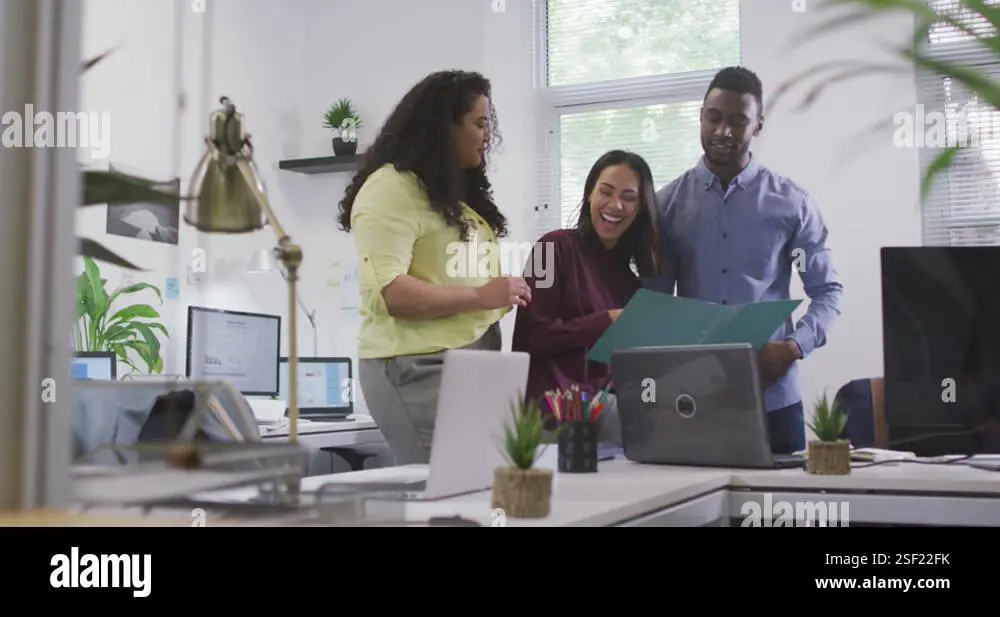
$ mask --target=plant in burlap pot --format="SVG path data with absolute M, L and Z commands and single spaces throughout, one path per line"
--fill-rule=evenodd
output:
M 825 393 L 817 400 L 813 419 L 809 426 L 818 438 L 809 441 L 808 445 L 806 469 L 809 473 L 825 475 L 847 475 L 851 473 L 851 457 L 849 440 L 840 438 L 847 424 L 847 413 L 838 405 L 829 403 Z
M 551 470 L 534 468 L 534 465 L 544 449 L 543 444 L 545 433 L 542 412 L 534 401 L 523 402 L 522 396 L 512 406 L 512 421 L 505 426 L 501 451 L 508 464 L 495 470 L 492 494 L 492 507 L 503 511 L 507 518 L 544 518 L 549 516 L 553 475 Z

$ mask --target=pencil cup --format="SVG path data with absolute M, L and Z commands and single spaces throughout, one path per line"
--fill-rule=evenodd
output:
M 565 473 L 592 473 L 597 471 L 598 429 L 600 424 L 596 422 L 569 422 L 558 435 L 558 471 Z

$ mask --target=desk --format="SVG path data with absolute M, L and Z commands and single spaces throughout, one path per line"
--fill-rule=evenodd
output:
M 359 416 L 351 420 L 331 422 L 302 422 L 299 426 L 299 442 L 308 447 L 319 449 L 383 444 L 384 440 L 377 426 L 369 416 Z M 261 437 L 262 441 L 286 441 L 290 432 L 287 426 L 274 431 L 262 432 Z
M 377 426 L 370 416 L 357 415 L 353 419 L 333 422 L 299 422 L 299 442 L 308 447 L 335 454 L 345 459 L 354 471 L 363 469 L 364 461 L 369 455 L 355 453 L 353 449 L 357 447 L 371 446 L 384 444 L 384 440 Z M 261 441 L 284 441 L 288 439 L 289 431 L 287 426 L 274 431 L 262 432 Z
M 729 526 L 744 518 L 743 504 L 751 500 L 762 504 L 767 494 L 775 504 L 779 500 L 821 502 L 847 500 L 851 524 L 897 524 L 975 526 L 1000 526 L 1000 473 L 960 465 L 938 466 L 901 463 L 854 469 L 850 476 L 822 476 L 809 474 L 800 469 L 758 471 L 642 465 L 619 459 L 601 463 L 597 474 L 555 474 L 551 515 L 539 520 L 506 518 L 506 526 L 624 526 Z M 407 503 L 406 520 L 416 522 L 435 516 L 463 516 L 487 526 L 492 525 L 491 492 L 487 491 L 435 502 Z M 302 487 L 309 491 L 326 482 L 371 482 L 427 478 L 427 466 L 413 465 L 305 478 Z

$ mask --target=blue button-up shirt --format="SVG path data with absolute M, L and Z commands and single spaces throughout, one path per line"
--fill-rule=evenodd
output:
M 827 243 L 828 232 L 818 207 L 806 191 L 751 159 L 750 163 L 724 190 L 719 179 L 704 165 L 704 160 L 657 192 L 657 207 L 660 215 L 661 259 L 665 276 L 649 285 L 660 291 L 673 292 L 676 283 L 676 295 L 729 305 L 789 299 L 789 286 L 793 268 L 798 272 L 810 301 L 807 312 L 795 325 L 790 317 L 770 340 L 795 339 L 805 359 L 812 351 L 826 344 L 828 331 L 839 314 L 843 287 L 835 270 Z M 769 412 L 802 401 L 797 361 L 783 377 L 765 390 L 765 405 Z

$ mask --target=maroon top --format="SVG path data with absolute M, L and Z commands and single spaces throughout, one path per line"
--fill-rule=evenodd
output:
M 525 277 L 532 290 L 532 298 L 527 307 L 518 307 L 511 350 L 529 352 L 531 357 L 526 397 L 541 401 L 545 410 L 544 393 L 548 390 L 567 389 L 574 383 L 591 396 L 602 388 L 610 372 L 609 365 L 587 361 L 586 355 L 612 322 L 607 311 L 623 308 L 640 287 L 639 279 L 630 267 L 630 260 L 619 251 L 606 249 L 596 237 L 585 237 L 575 230 L 561 229 L 546 234 L 537 241 L 534 251 L 542 250 L 538 243 L 551 242 L 553 248 L 544 250 L 542 255 L 546 258 Z M 533 254 L 529 259 L 528 266 L 536 263 Z M 554 267 L 547 262 L 550 256 L 554 257 Z

